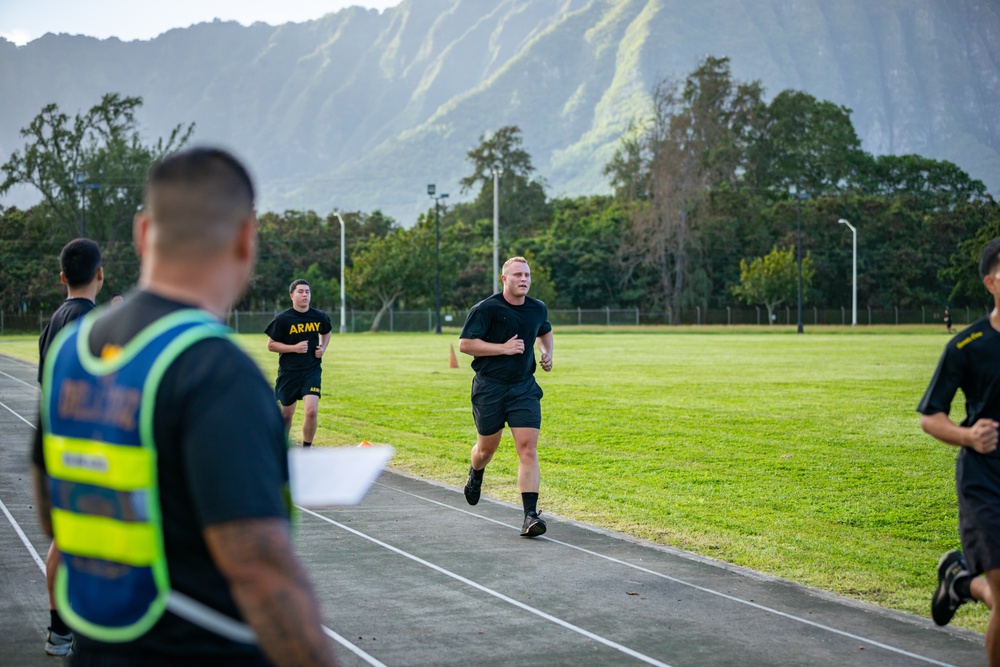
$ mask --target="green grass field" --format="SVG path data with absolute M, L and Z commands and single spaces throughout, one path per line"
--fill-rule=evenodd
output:
M 956 451 L 921 433 L 915 409 L 947 338 L 938 328 L 834 329 L 808 328 L 805 337 L 778 329 L 557 329 L 554 372 L 538 376 L 545 393 L 540 451 L 542 474 L 541 509 L 891 608 L 927 617 L 939 554 L 958 545 L 953 476 Z M 469 400 L 471 358 L 459 355 L 460 369 L 448 369 L 449 344 L 457 344 L 457 331 L 440 336 L 416 334 L 334 336 L 325 362 L 318 445 L 354 444 L 362 440 L 390 443 L 397 449 L 392 467 L 458 486 L 464 484 L 474 433 Z M 516 458 L 508 436 L 486 474 L 485 494 L 518 502 L 515 480 Z M 241 335 L 240 341 L 272 379 L 278 357 L 266 352 L 264 336 Z M 983 632 L 988 613 L 981 604 L 960 609 L 954 624 Z M 0 352 L 35 359 L 35 338 L 0 339 Z M 953 417 L 963 417 L 960 396 Z

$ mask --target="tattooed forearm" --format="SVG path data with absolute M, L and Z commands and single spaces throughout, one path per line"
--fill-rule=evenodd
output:
M 308 576 L 292 551 L 287 523 L 278 519 L 265 519 L 232 522 L 208 527 L 204 533 L 212 555 L 229 584 L 236 602 L 249 625 L 255 630 L 261 648 L 271 661 L 282 667 L 336 664 L 321 625 L 319 609 Z

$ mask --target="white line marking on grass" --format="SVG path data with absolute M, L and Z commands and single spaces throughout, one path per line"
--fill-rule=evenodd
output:
M 671 667 L 664 663 L 563 620 L 484 586 L 423 559 L 306 508 L 298 507 L 302 512 L 308 514 L 417 563 L 514 606 L 562 627 L 649 664 L 661 667 Z
M 712 595 L 816 628 L 917 660 L 942 667 L 957 667 L 953 664 L 943 662 L 829 626 L 763 605 L 682 580 L 644 567 L 546 536 L 542 536 L 534 539 L 545 540 L 636 570 Z M 429 498 L 378 482 L 374 483 L 380 486 L 449 509 L 516 530 L 520 529 L 519 527 Z
M 0 509 L 11 524 L 17 534 L 40 569 L 43 575 L 46 573 L 45 561 L 39 555 L 28 538 L 2 501 L 0 499 Z
M 40 391 L 40 388 L 36 384 L 32 384 L 24 381 L 3 371 L 0 371 L 0 375 L 4 376 L 22 384 L 36 391 Z

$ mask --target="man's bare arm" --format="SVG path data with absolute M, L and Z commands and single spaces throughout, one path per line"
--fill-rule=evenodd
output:
M 1000 424 L 992 419 L 979 419 L 972 427 L 964 427 L 952 422 L 946 413 L 941 412 L 930 415 L 921 415 L 920 424 L 924 432 L 950 445 L 969 447 L 980 453 L 989 453 L 996 450 L 998 441 L 998 428 Z
M 228 582 L 235 600 L 243 616 L 256 633 L 260 648 L 272 662 L 280 667 L 333 666 L 337 664 L 321 626 L 319 607 L 306 573 L 293 552 L 287 521 L 275 518 L 227 522 L 207 527 L 204 534 L 211 556 Z
M 549 332 L 537 338 L 537 344 L 540 354 L 540 365 L 544 371 L 548 372 L 552 370 L 554 345 L 554 338 L 551 329 Z
M 478 357 L 483 356 L 510 356 L 524 353 L 524 340 L 515 336 L 503 343 L 490 343 L 481 339 L 467 338 L 460 338 L 459 350 L 463 353 Z
M 274 340 L 268 337 L 267 349 L 271 352 L 286 354 L 295 353 L 306 353 L 308 350 L 308 341 L 302 341 L 294 345 L 285 344 Z
M 319 344 L 316 349 L 315 356 L 318 358 L 322 357 L 326 350 L 330 339 L 333 332 L 328 333 L 320 335 Z
M 51 521 L 51 499 L 49 491 L 48 479 L 44 472 L 36 465 L 32 464 L 31 468 L 34 493 L 35 497 L 38 516 L 40 525 L 44 533 L 49 537 L 53 537 L 53 533 Z

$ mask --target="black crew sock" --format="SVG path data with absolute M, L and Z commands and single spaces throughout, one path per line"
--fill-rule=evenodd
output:
M 312 442 L 311 441 L 309 442 L 303 441 L 302 446 L 305 447 L 310 447 L 312 446 Z
M 60 635 L 66 635 L 71 633 L 71 629 L 65 623 L 57 610 L 50 610 L 50 626 L 53 632 Z
M 478 480 L 482 480 L 484 474 L 485 468 L 477 470 L 473 467 L 471 468 L 473 477 Z
M 536 512 L 537 501 L 539 493 L 535 492 L 527 492 L 522 494 L 522 501 L 524 509 L 524 514 L 527 515 L 532 512 Z
M 970 574 L 956 579 L 954 583 L 954 590 L 961 600 L 974 600 L 974 599 L 971 593 L 971 582 L 973 578 Z

